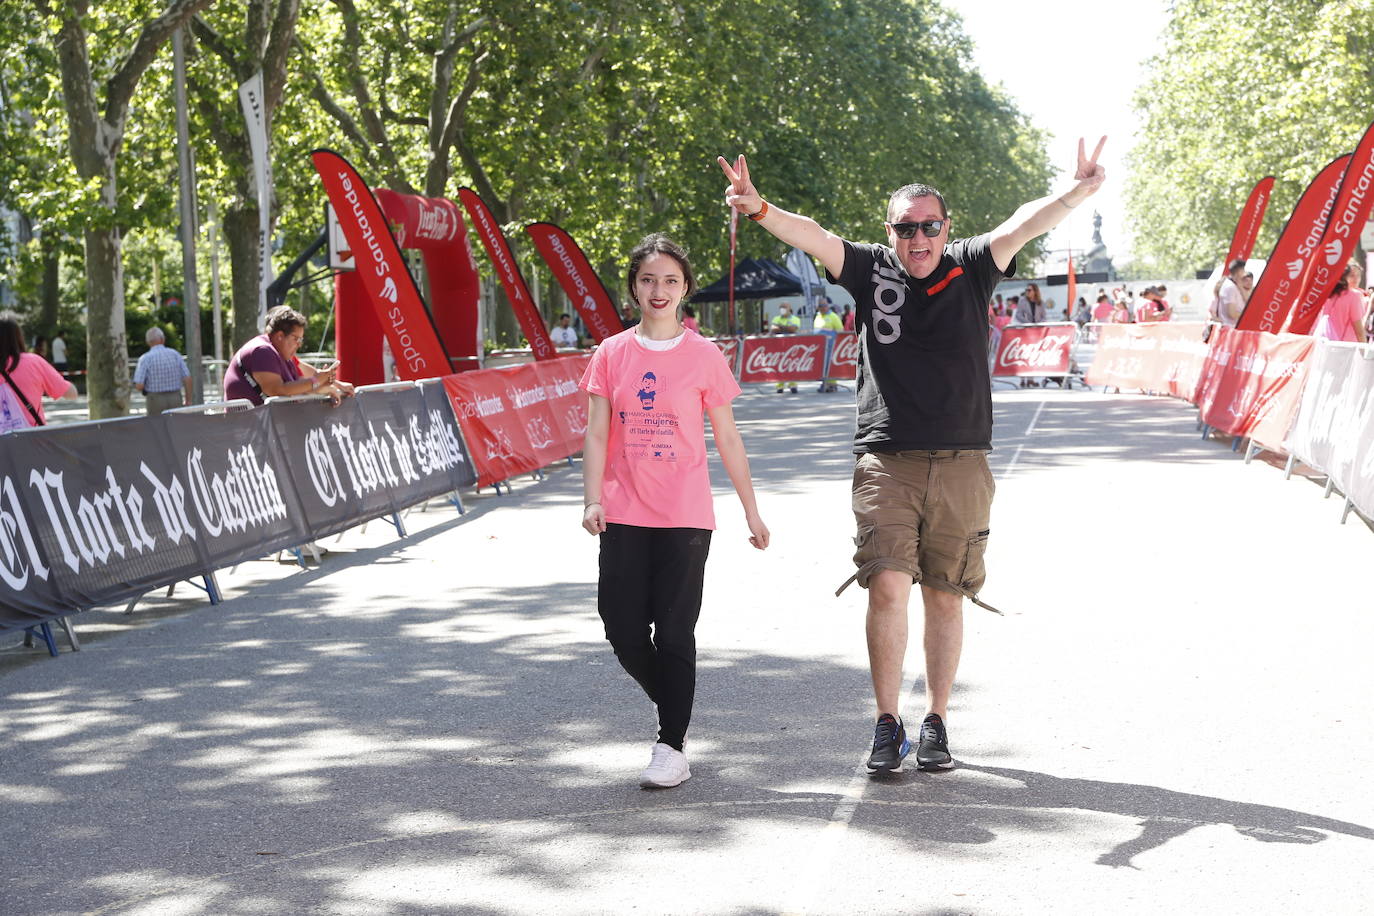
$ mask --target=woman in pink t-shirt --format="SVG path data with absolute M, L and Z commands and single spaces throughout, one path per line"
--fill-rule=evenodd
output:
M 1363 273 L 1357 262 L 1352 259 L 1326 302 L 1313 328 L 1313 336 L 1338 341 L 1366 342 L 1366 335 L 1364 326 L 1365 308 L 1363 293 L 1358 286 Z
M 77 395 L 75 385 L 68 381 L 44 357 L 26 351 L 23 333 L 17 316 L 7 312 L 0 316 L 0 385 L 14 392 L 13 399 L 0 396 L 0 429 L 21 428 L 17 420 L 22 420 L 24 426 L 44 425 L 46 421 L 42 401 L 44 395 L 56 399 L 74 399 Z
M 647 236 L 630 254 L 628 288 L 641 313 L 640 324 L 605 340 L 596 351 L 580 383 L 590 396 L 584 447 L 584 529 L 600 538 L 598 609 L 617 659 L 658 707 L 659 731 L 649 765 L 639 777 L 642 788 L 668 788 L 691 777 L 683 747 L 695 690 L 695 626 L 700 610 L 705 564 L 715 523 L 707 461 L 703 414 L 709 416 L 716 447 L 744 509 L 752 545 L 766 549 L 770 535 L 758 513 L 745 448 L 735 425 L 731 402 L 741 391 L 717 345 L 682 326 L 679 307 L 696 288 L 685 252 L 664 235 Z

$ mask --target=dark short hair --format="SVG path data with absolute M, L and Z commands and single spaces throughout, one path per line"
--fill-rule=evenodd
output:
M 565 318 L 571 319 L 571 316 L 567 313 L 561 313 L 559 317 L 559 321 Z
M 929 196 L 933 197 L 939 202 L 942 218 L 948 219 L 948 212 L 945 200 L 938 190 L 928 185 L 920 183 L 913 183 L 901 187 L 890 195 L 886 214 L 891 217 L 894 205 L 901 200 L 916 199 Z
M 24 337 L 19 317 L 15 313 L 7 311 L 0 314 L 0 364 L 7 372 L 14 369 L 18 366 L 20 355 L 26 351 Z
M 1236 258 L 1229 265 L 1228 273 L 1234 273 L 1238 270 L 1243 270 L 1246 266 L 1246 260 L 1242 258 Z
M 288 333 L 298 327 L 304 329 L 307 325 L 307 320 L 304 315 L 287 306 L 278 306 L 267 312 L 265 329 L 267 333 L 271 334 L 279 331 Z
M 683 296 L 684 301 L 689 298 L 697 291 L 694 276 L 686 250 L 662 233 L 653 233 L 643 238 L 630 253 L 627 274 L 627 288 L 630 293 L 632 302 L 636 302 L 634 284 L 642 263 L 651 255 L 656 254 L 668 255 L 677 261 L 682 270 L 686 289 Z

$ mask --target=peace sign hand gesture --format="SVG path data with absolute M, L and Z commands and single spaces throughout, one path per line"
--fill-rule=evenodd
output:
M 745 216 L 757 213 L 762 209 L 762 199 L 751 181 L 745 156 L 740 154 L 733 165 L 723 157 L 718 156 L 718 162 L 730 182 L 726 189 L 725 196 L 726 203 Z
M 1084 138 L 1079 138 L 1077 167 L 1074 176 L 1076 183 L 1074 191 L 1081 191 L 1084 198 L 1096 192 L 1105 179 L 1105 169 L 1097 161 L 1108 137 L 1103 136 L 1099 141 L 1091 157 L 1086 157 Z

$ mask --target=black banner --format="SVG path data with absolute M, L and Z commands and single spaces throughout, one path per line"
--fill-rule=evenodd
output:
M 177 581 L 327 535 L 474 483 L 476 478 L 441 384 L 390 391 L 365 391 L 334 408 L 324 401 L 294 402 L 220 414 L 174 414 L 41 429 L 0 436 L 0 630 L 31 625 L 100 604 L 122 600 Z
M 452 403 L 440 379 L 422 383 L 420 389 L 423 398 L 424 414 L 428 421 L 426 434 L 429 438 L 428 461 L 430 467 L 446 467 L 450 476 L 450 485 L 447 492 L 476 485 L 478 476 L 453 412 Z
M 445 396 L 443 406 L 432 400 L 439 412 L 428 410 L 428 400 L 418 387 L 400 390 L 365 391 L 335 407 L 317 400 L 271 406 L 272 423 L 282 445 L 307 524 L 314 537 L 323 537 L 432 497 L 444 494 L 475 481 Z

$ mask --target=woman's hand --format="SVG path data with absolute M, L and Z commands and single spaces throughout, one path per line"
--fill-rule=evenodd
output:
M 746 521 L 751 532 L 750 543 L 759 550 L 765 550 L 770 544 L 770 532 L 756 511 L 746 515 Z
M 587 505 L 584 509 L 584 515 L 582 526 L 590 534 L 594 536 L 606 531 L 606 525 L 604 509 L 599 502 L 594 502 Z

